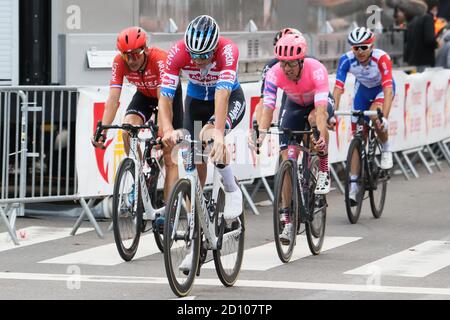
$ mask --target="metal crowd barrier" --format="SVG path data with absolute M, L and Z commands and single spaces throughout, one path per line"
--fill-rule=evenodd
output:
M 25 204 L 41 202 L 79 201 L 84 210 L 72 232 L 73 236 L 86 215 L 94 226 L 99 236 L 104 237 L 90 209 L 91 201 L 87 205 L 85 200 L 77 195 L 77 178 L 75 160 L 75 139 L 76 109 L 78 97 L 78 89 L 73 87 L 61 87 L 16 87 L 0 88 L 0 122 L 2 126 L 0 130 L 0 178 L 1 182 L 0 193 L 0 217 L 5 224 L 14 243 L 18 244 L 15 230 L 16 216 L 24 216 Z

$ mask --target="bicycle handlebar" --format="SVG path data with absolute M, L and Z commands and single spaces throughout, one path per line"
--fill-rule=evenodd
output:
M 315 140 L 318 141 L 320 137 L 320 132 L 316 126 L 314 126 L 308 131 L 294 131 L 288 128 L 283 128 L 276 124 L 271 124 L 270 128 L 278 128 L 279 132 L 272 132 L 269 130 L 265 130 L 263 131 L 259 130 L 259 127 L 255 119 L 253 123 L 253 127 L 256 132 L 256 152 L 258 156 L 260 153 L 260 146 L 259 141 L 260 133 L 262 132 L 266 134 L 283 135 L 283 134 L 288 136 L 289 138 L 302 136 L 304 135 L 313 134 Z
M 191 144 L 200 144 L 205 145 L 203 144 L 209 145 L 214 143 L 214 139 L 211 139 L 207 141 L 202 141 L 194 140 L 183 138 L 179 138 L 176 142 L 176 144 L 179 144 L 183 142 L 187 142 Z
M 353 116 L 357 117 L 372 116 L 378 116 L 378 118 L 381 122 L 384 116 L 381 110 L 379 109 L 378 109 L 375 111 L 370 110 L 366 111 L 335 111 L 335 115 L 340 116 Z
M 158 130 L 158 126 L 151 121 L 147 124 L 141 125 L 138 126 L 129 124 L 115 125 L 104 125 L 103 126 L 102 121 L 98 121 L 95 134 L 94 137 L 95 141 L 98 141 L 103 134 L 102 131 L 106 129 L 114 129 L 123 130 L 129 132 L 136 133 L 140 130 L 142 130 L 149 129 L 152 133 L 152 134 L 155 138 L 157 135 Z M 155 144 L 158 145 L 162 145 L 162 141 L 156 141 L 156 137 L 155 139 Z

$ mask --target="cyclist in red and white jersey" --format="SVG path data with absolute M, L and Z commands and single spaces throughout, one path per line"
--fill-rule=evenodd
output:
M 167 58 L 167 54 L 164 50 L 154 47 L 147 47 L 147 34 L 141 27 L 131 27 L 122 31 L 119 35 L 117 41 L 117 49 L 121 52 L 115 57 L 112 68 L 112 78 L 110 82 L 110 91 L 105 106 L 105 110 L 102 121 L 102 125 L 108 125 L 112 123 L 118 110 L 122 87 L 125 78 L 132 84 L 136 86 L 137 91 L 127 109 L 123 123 L 135 125 L 142 125 L 150 120 L 153 114 L 157 113 L 158 101 L 165 64 Z M 177 164 L 172 162 L 170 155 L 172 151 L 168 148 L 163 149 L 166 172 L 166 178 L 164 190 L 165 200 L 169 196 L 170 186 L 174 184 L 178 178 L 178 171 Z M 177 128 L 182 128 L 182 98 L 181 85 L 176 88 L 174 108 L 173 126 Z M 129 137 L 128 133 L 123 131 L 123 139 L 126 153 L 129 154 Z M 92 139 L 92 142 L 95 147 L 104 148 L 103 135 L 106 135 L 106 129 L 98 142 Z
M 182 73 L 188 79 L 188 84 L 184 115 L 184 126 L 193 140 L 201 139 L 206 141 L 213 137 L 214 141 L 210 155 L 210 159 L 215 163 L 222 178 L 225 190 L 225 202 L 224 215 L 225 219 L 234 219 L 242 213 L 242 193 L 234 178 L 228 159 L 224 138 L 225 134 L 236 127 L 243 118 L 245 114 L 246 103 L 242 89 L 237 78 L 237 71 L 239 52 L 237 45 L 228 39 L 221 37 L 219 27 L 213 18 L 204 14 L 196 18 L 188 25 L 184 39 L 179 41 L 169 50 L 159 103 L 161 119 L 163 123 L 164 131 L 163 143 L 173 146 L 182 134 L 181 130 L 176 130 L 171 126 L 173 98 Z M 205 163 L 197 164 L 198 172 L 201 184 L 205 185 L 207 168 Z M 193 125 L 198 123 L 198 127 Z

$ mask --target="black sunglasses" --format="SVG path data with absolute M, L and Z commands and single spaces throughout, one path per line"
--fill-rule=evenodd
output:
M 361 51 L 359 50 L 365 51 L 369 49 L 370 47 L 371 49 L 371 45 L 362 45 L 360 46 L 352 46 L 352 49 L 355 51 Z

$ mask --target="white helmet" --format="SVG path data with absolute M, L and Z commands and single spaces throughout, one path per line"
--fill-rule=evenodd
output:
M 197 54 L 201 54 L 213 51 L 218 45 L 220 29 L 215 20 L 211 17 L 207 15 L 203 15 L 194 19 L 188 26 L 185 33 L 185 44 L 188 49 L 191 53 Z
M 348 36 L 348 41 L 350 45 L 355 46 L 353 45 L 372 44 L 375 40 L 375 36 L 373 32 L 369 29 L 364 27 L 356 27 Z

